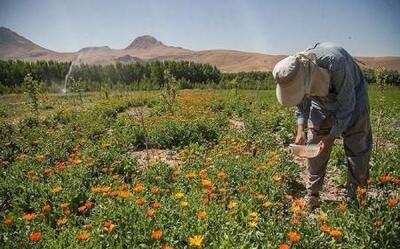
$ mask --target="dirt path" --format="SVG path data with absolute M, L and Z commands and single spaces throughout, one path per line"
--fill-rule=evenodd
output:
M 340 202 L 344 200 L 346 192 L 344 186 L 340 186 L 335 182 L 333 178 L 340 173 L 338 169 L 328 164 L 327 169 L 326 175 L 324 181 L 324 185 L 322 190 L 320 193 L 321 200 L 324 202 Z M 299 165 L 301 169 L 301 173 L 297 181 L 300 185 L 300 191 L 297 193 L 298 197 L 303 197 L 306 193 L 306 181 L 307 177 L 306 166 L 306 160 L 299 158 L 295 158 L 295 162 Z M 342 169 L 345 170 L 347 169 Z

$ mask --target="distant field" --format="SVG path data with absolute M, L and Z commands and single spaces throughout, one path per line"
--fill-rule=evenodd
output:
M 294 108 L 286 109 L 277 105 L 274 91 L 228 90 L 180 90 L 170 109 L 167 101 L 161 97 L 162 92 L 113 92 L 107 99 L 103 93 L 84 94 L 81 101 L 78 95 L 47 95 L 41 97 L 39 122 L 30 113 L 27 96 L 21 95 L 0 95 L 0 221 L 0 244 L 2 248 L 276 248 L 286 245 L 291 248 L 397 248 L 400 241 L 400 207 L 398 203 L 400 187 L 400 89 L 388 88 L 382 93 L 376 88 L 370 88 L 369 94 L 375 143 L 371 161 L 371 183 L 366 196 L 359 190 L 359 202 L 348 202 L 336 196 L 324 200 L 321 208 L 311 213 L 305 209 L 301 198 L 304 192 L 303 166 L 286 151 L 287 145 L 293 141 L 295 129 Z M 328 194 L 331 187 L 342 191 L 346 177 L 345 158 L 340 139 L 334 148 L 329 166 L 328 186 L 324 191 Z

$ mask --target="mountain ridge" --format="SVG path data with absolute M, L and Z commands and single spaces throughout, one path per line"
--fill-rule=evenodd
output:
M 116 63 L 144 62 L 149 61 L 159 60 L 163 61 L 168 60 L 180 61 L 184 60 L 214 65 L 223 72 L 260 71 L 271 71 L 276 63 L 286 55 L 271 55 L 254 52 L 245 52 L 236 50 L 220 49 L 196 51 L 179 47 L 169 46 L 149 35 L 140 36 L 134 39 L 126 48 L 120 49 L 113 49 L 107 46 L 89 47 L 85 47 L 76 52 L 59 52 L 44 48 L 6 27 L 0 27 L 0 60 L 20 60 L 31 61 L 42 60 L 73 61 L 79 58 L 79 63 L 98 64 L 102 65 Z M 360 56 L 355 57 L 362 68 L 371 68 L 384 67 L 388 69 L 400 70 L 400 57 L 392 56 L 373 57 Z

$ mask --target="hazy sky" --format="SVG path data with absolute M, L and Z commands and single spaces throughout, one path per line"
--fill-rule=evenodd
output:
M 276 54 L 288 54 L 303 50 L 317 42 L 332 41 L 344 46 L 352 55 L 366 55 L 370 56 L 387 55 L 400 55 L 400 0 L 279 0 L 275 1 L 257 0 L 145 0 L 141 1 L 131 0 L 106 0 L 102 1 L 80 0 L 0 0 L 0 26 L 8 27 L 23 36 L 44 47 L 58 51 L 76 51 L 83 47 L 108 45 L 112 48 L 125 48 L 135 37 L 146 34 L 152 35 L 166 44 L 197 50 L 222 48 Z

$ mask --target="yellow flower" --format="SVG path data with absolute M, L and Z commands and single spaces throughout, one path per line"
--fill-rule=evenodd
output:
M 178 199 L 182 199 L 184 197 L 184 193 L 180 192 L 178 192 L 175 194 L 175 198 Z
M 247 225 L 251 228 L 255 228 L 257 226 L 257 222 L 256 221 L 252 221 Z
M 62 187 L 59 186 L 52 189 L 53 194 L 54 193 L 58 193 L 62 191 Z
M 204 237 L 201 235 L 195 235 L 195 236 L 189 239 L 189 245 L 193 247 L 200 248 L 202 247 Z
M 188 207 L 189 203 L 188 205 L 188 202 L 184 201 L 182 201 L 181 200 L 180 205 L 182 208 Z
M 234 201 L 230 201 L 228 205 L 228 208 L 231 209 L 235 208 L 238 204 L 238 203 Z
M 268 207 L 272 206 L 272 202 L 268 201 L 267 201 L 262 204 L 264 208 L 268 208 Z

